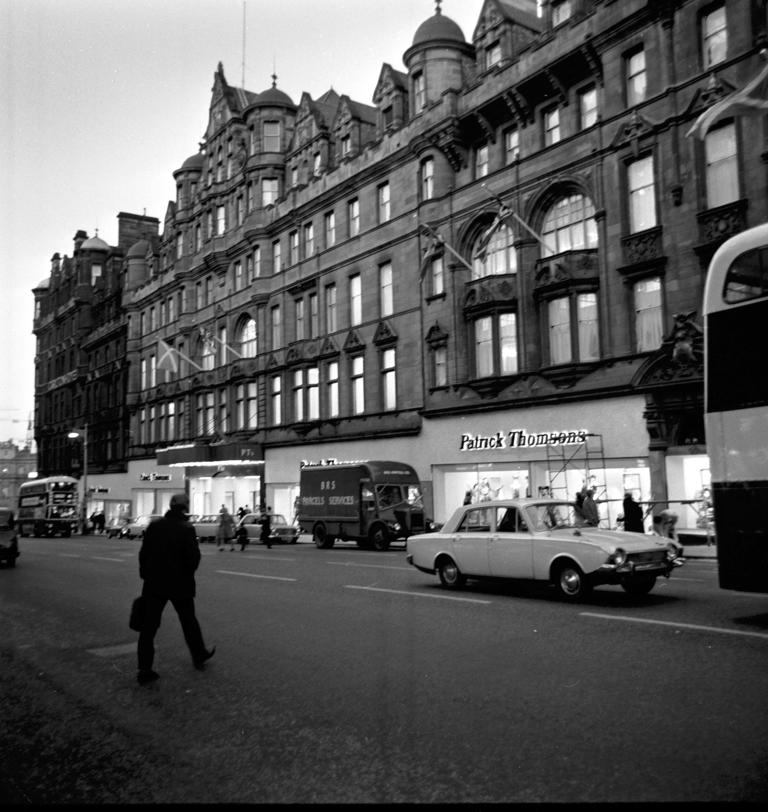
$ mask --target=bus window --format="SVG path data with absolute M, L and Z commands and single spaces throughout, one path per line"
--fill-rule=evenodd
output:
M 729 268 L 725 279 L 724 300 L 727 304 L 733 304 L 758 298 L 768 295 L 768 247 L 745 252 L 735 259 Z

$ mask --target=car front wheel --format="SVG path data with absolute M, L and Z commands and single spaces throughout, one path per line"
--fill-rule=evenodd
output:
M 642 576 L 636 576 L 621 583 L 622 588 L 629 594 L 635 596 L 640 596 L 648 594 L 653 588 L 656 582 L 656 576 L 652 575 L 646 575 Z
M 437 563 L 437 570 L 440 581 L 443 586 L 450 589 L 458 589 L 464 586 L 466 579 L 455 562 L 449 556 L 443 556 Z
M 591 588 L 590 585 L 581 569 L 574 562 L 564 562 L 556 567 L 553 577 L 553 582 L 560 597 L 566 600 L 573 601 L 579 600 L 589 593 Z

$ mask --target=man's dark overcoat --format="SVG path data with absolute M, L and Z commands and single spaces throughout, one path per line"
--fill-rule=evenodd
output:
M 163 518 L 154 521 L 147 527 L 139 554 L 139 567 L 140 577 L 144 580 L 145 590 L 159 596 L 170 598 L 190 598 L 196 595 L 196 586 L 194 574 L 199 565 L 201 557 L 195 530 L 185 514 L 170 509 Z

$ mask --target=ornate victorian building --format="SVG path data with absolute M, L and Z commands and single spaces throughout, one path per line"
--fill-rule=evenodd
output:
M 421 475 L 431 514 L 443 521 L 463 498 L 548 491 L 571 496 L 585 484 L 596 487 L 606 521 L 613 524 L 626 489 L 643 502 L 687 502 L 709 485 L 703 419 L 701 302 L 708 259 L 725 238 L 768 217 L 765 117 L 720 118 L 702 137 L 687 134 L 701 112 L 757 75 L 767 41 L 765 0 L 545 0 L 537 17 L 535 0 L 483 0 L 470 39 L 440 8 L 419 27 L 403 57 L 403 72 L 384 62 L 369 106 L 330 90 L 315 100 L 305 92 L 297 104 L 275 85 L 258 94 L 231 86 L 218 65 L 201 149 L 173 172 L 178 192 L 166 211 L 162 237 L 149 227 L 133 244 L 107 250 L 123 296 L 110 327 L 80 320 L 71 337 L 76 359 L 56 369 L 46 331 L 62 304 L 40 310 L 35 324 L 39 342 L 38 401 L 41 459 L 61 469 L 60 429 L 71 420 L 99 420 L 113 444 L 104 458 L 127 471 L 122 493 L 136 513 L 158 511 L 182 479 L 188 484 L 196 513 L 266 501 L 290 517 L 302 460 L 379 458 L 409 461 Z M 125 387 L 112 418 L 85 391 L 106 363 Z M 56 259 L 54 274 L 35 292 L 41 309 L 65 277 Z M 125 355 L 94 357 L 125 334 Z M 109 436 L 117 414 L 129 424 Z M 81 270 L 77 284 L 96 292 Z

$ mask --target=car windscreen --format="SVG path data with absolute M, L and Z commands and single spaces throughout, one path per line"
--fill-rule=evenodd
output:
M 547 502 L 526 507 L 526 511 L 529 523 L 533 530 L 540 532 L 553 529 L 569 528 L 582 526 L 584 522 L 579 520 L 574 507 L 571 503 L 563 502 Z

